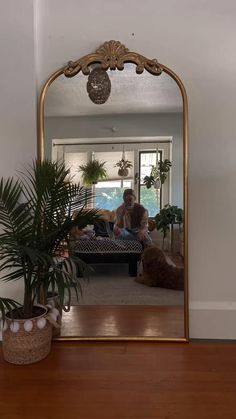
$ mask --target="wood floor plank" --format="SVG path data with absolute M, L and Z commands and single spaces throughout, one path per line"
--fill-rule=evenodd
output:
M 60 337 L 71 337 L 75 336 L 84 337 L 128 337 L 148 337 L 171 338 L 184 338 L 184 306 L 158 306 L 144 305 L 140 306 L 132 305 L 108 305 L 104 306 L 94 305 L 82 305 L 80 306 L 72 306 L 69 313 L 63 313 L 63 319 Z
M 200 343 L 202 344 L 122 342 L 54 342 L 50 355 L 39 363 L 27 366 L 15 366 L 4 362 L 0 351 L 0 410 L 2 419 L 52 419 L 57 418 L 61 419 L 74 418 L 89 419 L 106 418 L 177 419 L 235 419 L 236 413 L 236 345 L 232 343 L 225 344 Z

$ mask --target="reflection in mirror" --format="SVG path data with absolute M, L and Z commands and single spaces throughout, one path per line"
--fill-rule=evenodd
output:
M 123 71 L 108 69 L 106 73 L 110 82 L 110 91 L 107 97 L 98 104 L 91 100 L 88 93 L 88 77 L 81 72 L 69 79 L 62 73 L 48 88 L 45 99 L 44 126 L 44 143 L 45 157 L 55 160 L 63 160 L 70 169 L 74 182 L 79 182 L 92 189 L 95 196 L 90 206 L 99 208 L 103 221 L 76 232 L 73 237 L 73 251 L 94 268 L 89 280 L 81 279 L 83 293 L 78 302 L 73 298 L 74 304 L 69 313 L 64 313 L 60 338 L 94 338 L 123 339 L 130 338 L 184 340 L 186 336 L 186 294 L 184 295 L 184 213 L 184 193 L 185 185 L 184 170 L 185 156 L 183 104 L 181 91 L 175 80 L 164 71 L 159 76 L 154 76 L 145 70 L 142 74 L 136 74 L 136 64 L 126 63 Z M 148 242 L 137 240 L 126 240 L 117 233 L 117 225 L 123 232 L 123 225 L 118 225 L 119 211 L 115 211 L 123 204 L 123 194 L 126 189 L 133 189 L 137 202 L 147 210 L 139 216 L 142 223 L 147 214 Z M 94 177 L 95 169 L 85 172 L 92 161 L 100 163 L 106 174 L 102 177 Z M 160 261 L 164 253 L 165 262 Z M 128 161 L 128 166 L 121 165 Z

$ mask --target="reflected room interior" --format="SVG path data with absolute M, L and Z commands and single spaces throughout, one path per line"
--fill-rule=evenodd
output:
M 142 249 L 139 242 L 133 248 L 131 242 L 123 241 L 120 248 L 113 229 L 116 218 L 116 209 L 122 204 L 124 190 L 133 189 L 138 203 L 144 206 L 148 212 L 148 233 L 153 245 L 162 250 L 169 266 L 183 271 L 186 266 L 184 254 L 186 245 L 184 241 L 184 204 L 185 174 L 183 98 L 178 83 L 165 71 L 156 76 L 145 70 L 140 74 L 136 74 L 136 63 L 125 63 L 122 71 L 108 69 L 104 71 L 99 63 L 93 64 L 90 75 L 85 75 L 81 72 L 69 78 L 62 74 L 57 77 L 48 88 L 45 97 L 43 120 L 44 125 L 43 140 L 45 158 L 65 162 L 70 171 L 73 181 L 93 190 L 94 197 L 89 206 L 98 209 L 103 221 L 75 232 L 71 237 L 73 251 L 93 269 L 87 278 L 80 278 L 82 293 L 78 302 L 75 295 L 72 299 L 72 307 L 68 313 L 64 313 L 59 339 L 93 338 L 101 339 L 186 339 L 186 297 L 184 289 L 173 286 L 149 286 L 136 279 L 143 276 Z M 93 161 L 99 162 L 105 170 L 105 176 L 91 180 L 85 184 L 84 168 Z M 97 77 L 89 78 L 97 70 L 107 74 L 105 80 Z M 124 162 L 129 162 L 124 168 Z

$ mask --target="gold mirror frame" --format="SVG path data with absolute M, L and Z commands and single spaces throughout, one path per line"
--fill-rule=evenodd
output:
M 125 46 L 118 41 L 111 40 L 106 42 L 93 53 L 84 56 L 76 61 L 69 61 L 67 65 L 54 72 L 46 81 L 42 88 L 39 99 L 38 114 L 38 131 L 37 152 L 39 161 L 44 159 L 44 110 L 46 93 L 53 81 L 63 74 L 67 77 L 72 78 L 81 71 L 84 75 L 89 75 L 91 65 L 99 63 L 104 70 L 118 70 L 123 71 L 125 63 L 132 63 L 136 65 L 136 73 L 140 74 L 145 70 L 155 76 L 159 76 L 163 72 L 167 73 L 178 85 L 181 92 L 183 103 L 183 142 L 184 164 L 183 172 L 184 176 L 184 270 L 185 274 L 184 295 L 184 324 L 185 336 L 179 338 L 141 337 L 93 337 L 75 337 L 57 338 L 54 340 L 125 340 L 132 341 L 136 340 L 149 341 L 164 341 L 187 342 L 189 339 L 189 323 L 188 300 L 188 106 L 186 90 L 181 80 L 176 73 L 166 66 L 160 63 L 155 59 L 149 59 L 137 53 L 129 51 Z

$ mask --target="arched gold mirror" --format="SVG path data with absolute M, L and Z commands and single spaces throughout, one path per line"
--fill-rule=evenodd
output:
M 95 269 L 87 283 L 82 284 L 83 296 L 63 317 L 60 339 L 133 340 L 159 340 L 188 341 L 187 222 L 188 213 L 187 200 L 187 97 L 183 83 L 174 72 L 154 59 L 148 59 L 137 53 L 131 52 L 118 41 L 110 41 L 103 44 L 95 53 L 89 54 L 74 62 L 70 62 L 50 76 L 42 88 L 39 105 L 39 120 L 38 153 L 39 158 L 63 159 L 70 168 L 75 180 L 82 182 L 84 178 L 78 167 L 94 161 L 105 163 L 106 179 L 100 179 L 91 186 L 96 196 L 92 205 L 103 211 L 106 229 L 101 232 L 90 226 L 75 239 L 77 254 Z M 115 210 L 122 202 L 123 191 L 128 188 L 134 190 L 137 200 L 148 212 L 148 236 L 152 242 L 153 255 L 145 249 L 145 258 L 142 248 L 136 251 L 124 240 L 124 247 L 118 251 L 112 247 L 117 238 L 113 231 Z M 157 281 L 161 270 L 156 249 L 160 249 L 168 266 L 162 276 L 162 282 Z M 120 161 L 129 161 L 128 171 L 121 172 Z

